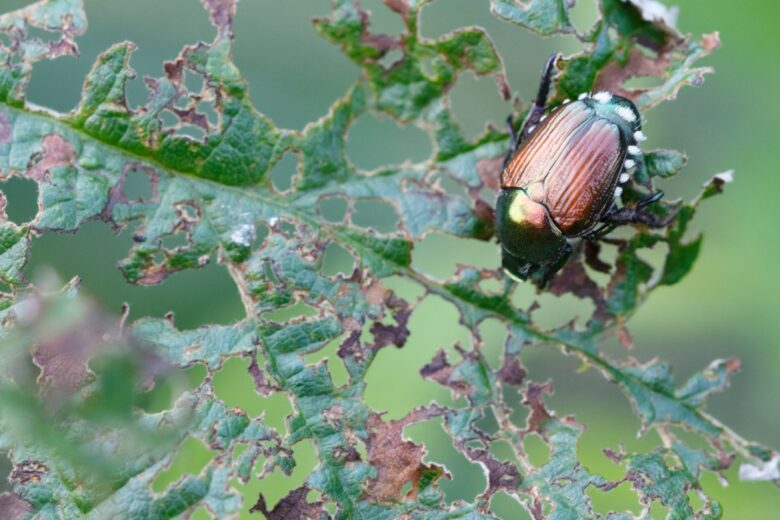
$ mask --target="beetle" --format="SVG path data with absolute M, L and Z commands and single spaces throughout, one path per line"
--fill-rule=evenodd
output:
M 514 136 L 511 115 L 509 119 L 511 146 L 501 170 L 500 187 L 496 205 L 496 234 L 501 247 L 503 268 L 512 278 L 523 280 L 530 278 L 542 288 L 565 263 L 572 252 L 572 243 L 582 239 L 596 240 L 619 225 L 637 223 L 652 227 L 667 226 L 671 218 L 661 219 L 643 210 L 646 206 L 661 199 L 663 192 L 653 193 L 631 207 L 617 205 L 622 193 L 621 184 L 628 181 L 641 156 L 638 144 L 645 139 L 641 129 L 641 117 L 637 108 L 629 99 L 606 92 L 582 94 L 574 101 L 565 100 L 562 104 L 545 114 L 553 71 L 559 55 L 553 55 L 547 61 L 535 101 L 518 134 Z

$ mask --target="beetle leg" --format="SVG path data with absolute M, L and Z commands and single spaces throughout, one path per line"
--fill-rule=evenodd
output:
M 672 213 L 665 218 L 659 218 L 654 215 L 641 211 L 638 207 L 637 209 L 624 207 L 616 211 L 605 215 L 603 221 L 614 229 L 615 226 L 627 224 L 642 224 L 652 228 L 659 228 L 667 226 L 676 215 L 676 213 Z
M 658 201 L 664 196 L 664 191 L 659 191 L 652 194 L 640 201 L 637 205 L 637 209 L 640 209 Z
M 595 241 L 601 239 L 615 229 L 619 224 L 609 223 L 607 221 L 612 213 L 609 213 L 604 216 L 601 224 L 586 234 L 582 236 L 583 239 L 589 241 Z
M 546 106 L 556 61 L 560 58 L 560 54 L 556 53 L 549 57 L 543 70 L 542 77 L 535 101 L 528 116 L 525 121 L 519 136 L 519 140 L 516 144 L 516 146 L 526 139 L 531 130 L 539 124 L 543 115 Z

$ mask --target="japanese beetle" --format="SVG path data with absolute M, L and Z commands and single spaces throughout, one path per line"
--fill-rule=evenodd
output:
M 554 55 L 547 62 L 535 102 L 518 135 L 513 135 L 510 117 L 510 132 L 512 146 L 502 168 L 496 210 L 496 227 L 498 240 L 501 246 L 503 267 L 510 276 L 524 280 L 530 278 L 541 287 L 564 265 L 572 250 L 571 243 L 578 239 L 596 239 L 620 224 L 639 223 L 653 227 L 660 227 L 669 223 L 641 210 L 646 205 L 661 199 L 662 192 L 651 194 L 633 207 L 618 207 L 617 203 L 622 193 L 621 184 L 627 182 L 641 154 L 638 143 L 645 138 L 641 130 L 641 117 L 635 105 L 628 99 L 604 91 L 593 95 L 583 94 L 575 101 L 565 101 L 544 116 L 553 69 L 558 56 Z

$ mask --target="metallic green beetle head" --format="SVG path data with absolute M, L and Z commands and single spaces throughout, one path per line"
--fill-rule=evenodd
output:
M 524 189 L 503 190 L 499 193 L 496 210 L 496 219 L 497 233 L 501 240 L 503 266 L 512 277 L 525 280 L 530 276 L 538 283 L 545 283 L 548 278 L 559 269 L 569 256 L 571 249 L 566 239 L 554 223 L 546 207 L 530 198 Z

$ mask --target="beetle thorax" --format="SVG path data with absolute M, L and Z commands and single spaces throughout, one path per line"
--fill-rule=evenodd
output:
M 498 232 L 502 247 L 509 253 L 518 258 L 531 263 L 545 263 L 552 258 L 556 258 L 566 243 L 565 239 L 551 217 L 545 205 L 531 198 L 523 188 L 513 190 L 502 190 L 499 196 L 496 213 Z

